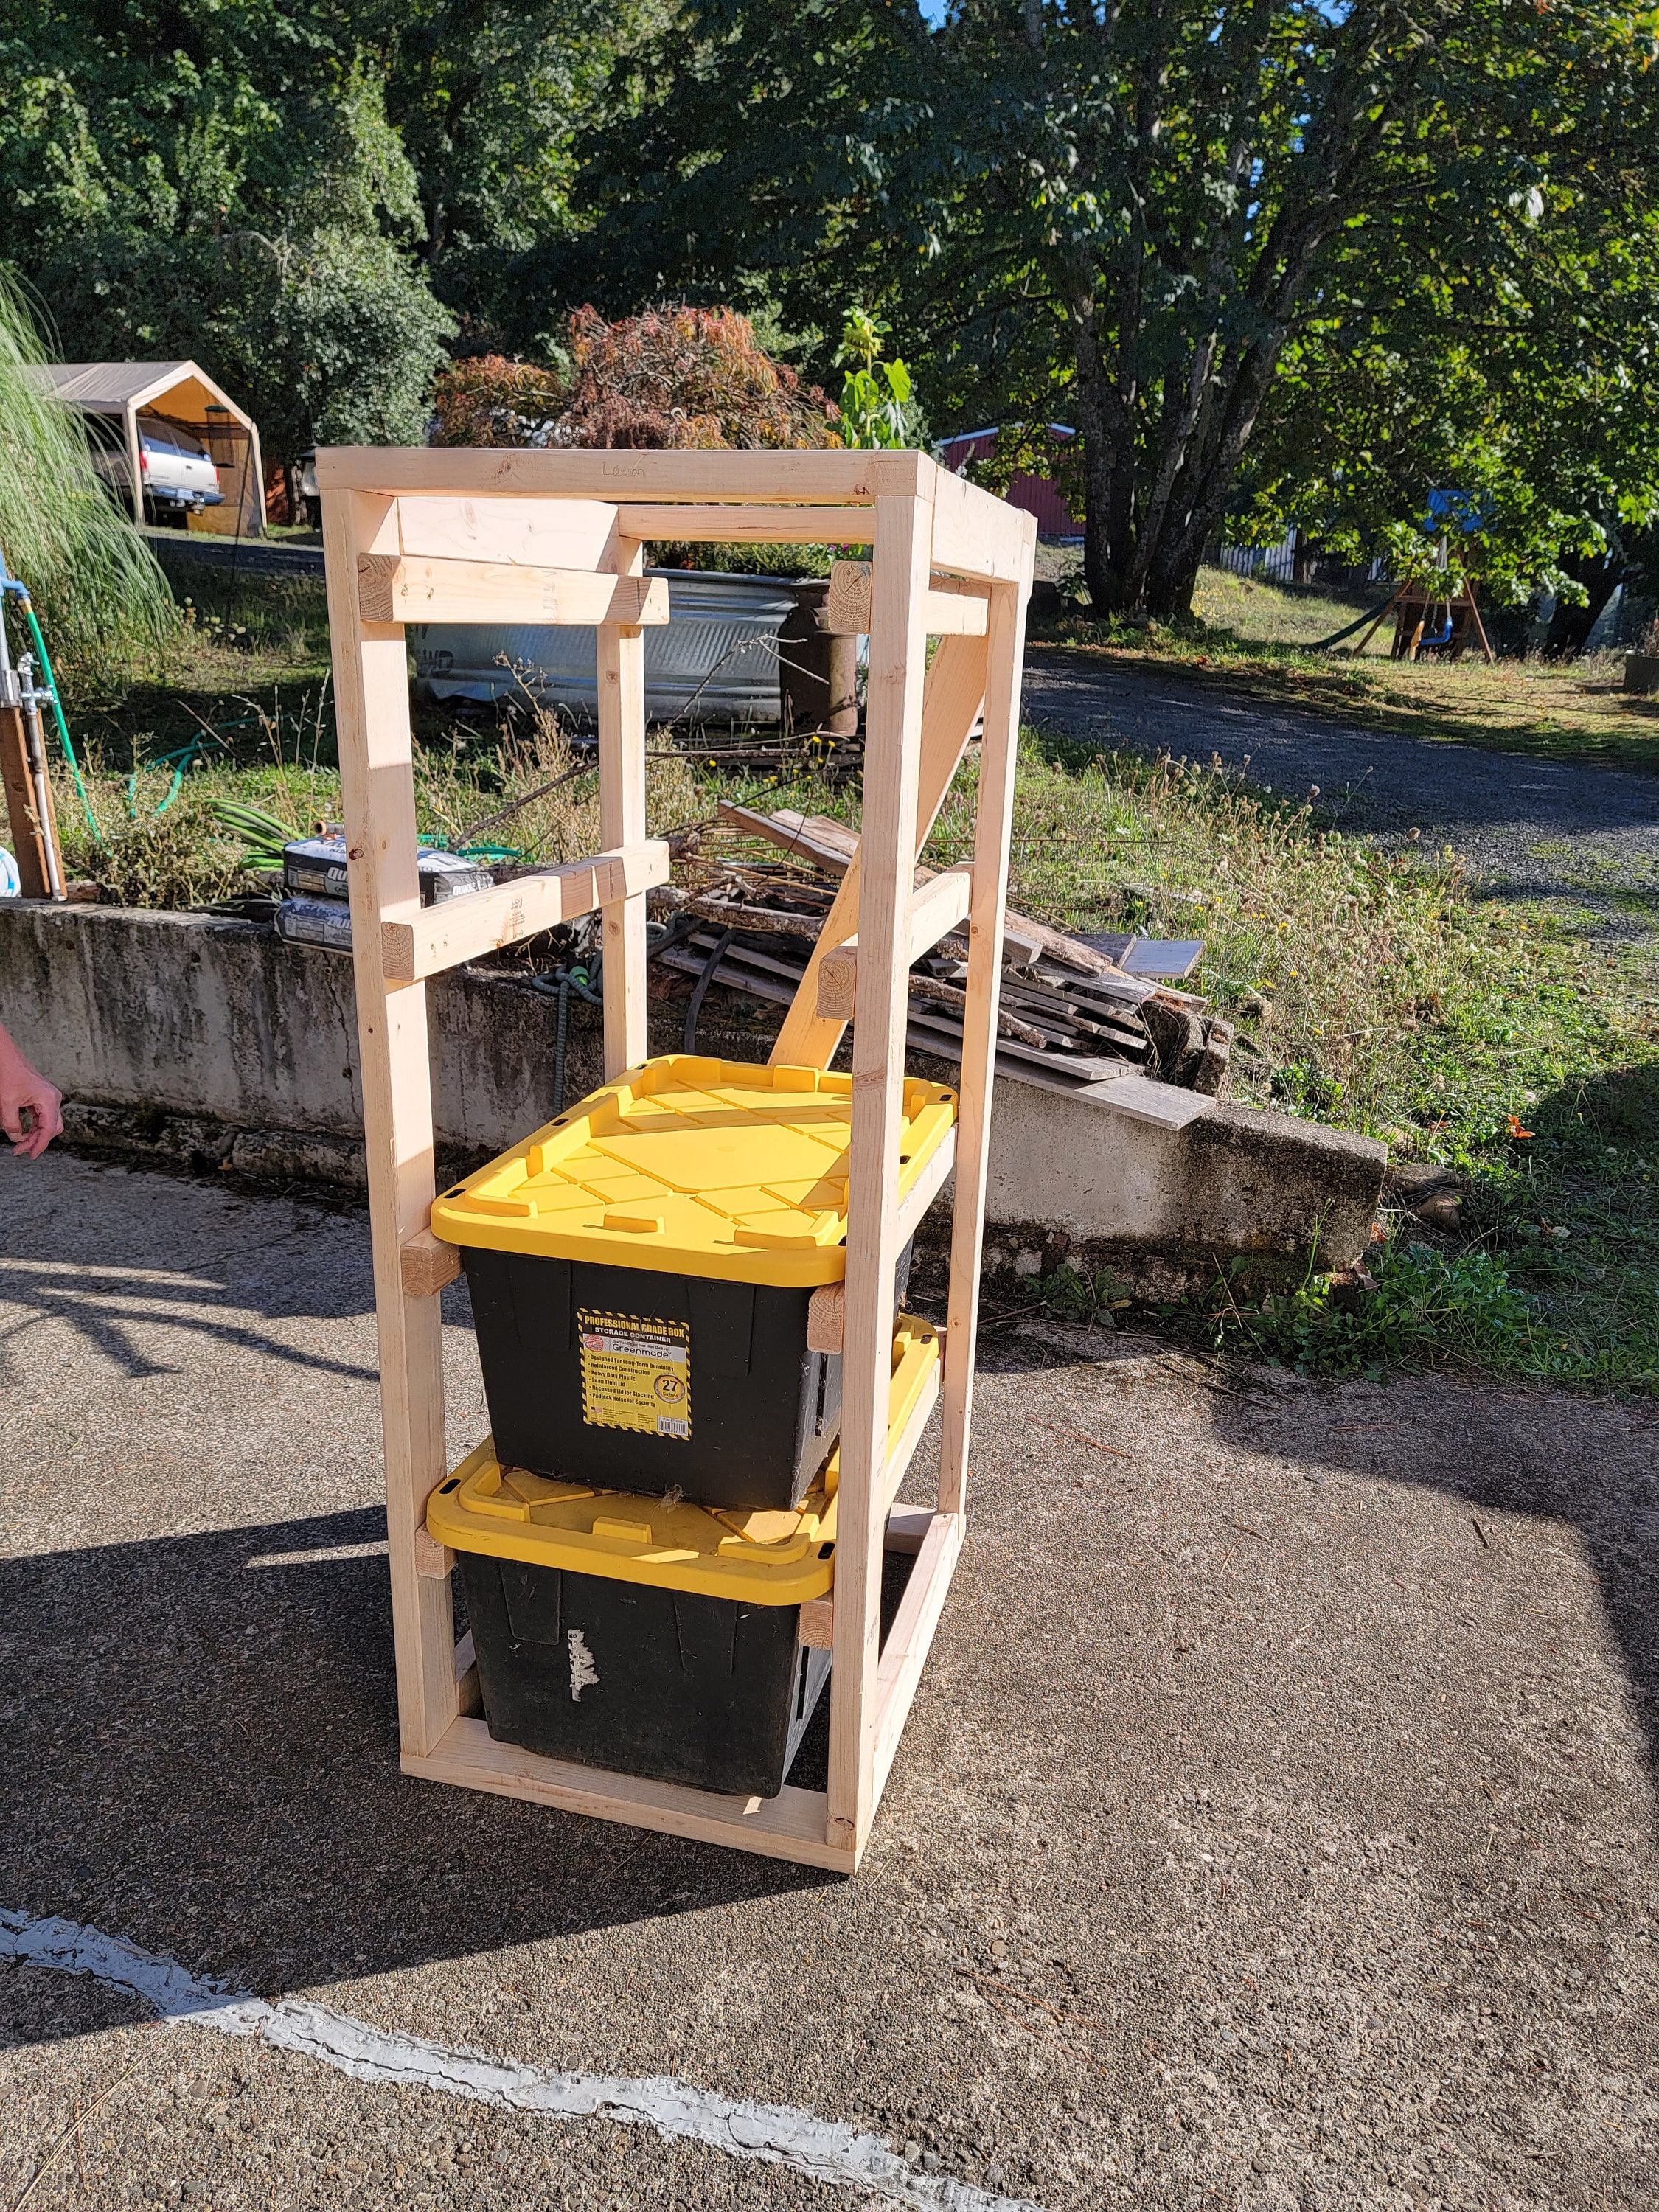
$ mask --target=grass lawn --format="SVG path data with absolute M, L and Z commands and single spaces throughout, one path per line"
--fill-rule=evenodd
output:
M 1411 665 L 1389 659 L 1393 619 L 1378 630 L 1364 656 L 1354 653 L 1364 631 L 1329 653 L 1310 648 L 1385 598 L 1383 586 L 1364 594 L 1288 588 L 1208 568 L 1201 571 L 1191 621 L 1146 627 L 1068 616 L 1051 635 L 1054 641 L 1084 653 L 1182 672 L 1234 690 L 1331 714 L 1350 724 L 1574 762 L 1659 769 L 1659 700 L 1622 692 L 1622 653 L 1561 664 L 1510 658 L 1488 667 L 1478 656 L 1453 665 L 1431 657 Z
M 1242 1100 L 1384 1138 L 1395 1156 L 1449 1164 L 1468 1179 L 1464 1232 L 1450 1243 L 1403 1221 L 1376 1261 L 1380 1292 L 1355 1313 L 1336 1309 L 1321 1285 L 1249 1298 L 1230 1284 L 1170 1322 L 1311 1370 L 1375 1372 L 1441 1357 L 1590 1389 L 1659 1391 L 1659 972 L 1649 942 L 1607 942 L 1587 915 L 1472 901 L 1454 860 L 1384 852 L 1223 772 L 1090 750 L 1028 734 L 1018 781 L 1012 896 L 1028 912 L 1085 929 L 1133 926 L 1206 941 L 1196 987 L 1239 1024 L 1233 1091 Z M 242 847 L 214 821 L 215 798 L 252 799 L 298 830 L 340 811 L 319 603 L 313 586 L 274 584 L 246 595 L 232 626 L 200 624 L 171 681 L 76 723 L 101 842 L 76 830 L 80 803 L 64 780 L 57 794 L 71 864 L 133 903 L 189 906 L 223 896 L 242 878 Z M 417 726 L 416 801 L 421 829 L 449 842 L 574 763 L 554 730 L 512 736 L 432 717 Z M 710 819 L 721 796 L 758 805 L 793 805 L 857 819 L 857 791 L 727 773 L 666 750 L 650 763 L 649 816 L 654 835 Z M 526 859 L 562 859 L 597 847 L 597 775 L 585 769 L 485 836 Z M 971 760 L 934 830 L 927 857 L 945 864 L 968 853 L 974 793 Z M 173 757 L 194 732 L 204 740 L 185 763 Z

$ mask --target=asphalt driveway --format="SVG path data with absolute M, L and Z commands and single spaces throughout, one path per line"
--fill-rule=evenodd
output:
M 1231 1383 L 1147 1341 L 988 1332 L 978 1407 L 974 1529 L 862 1872 L 852 1881 L 402 1779 L 396 1766 L 364 1219 L 50 1155 L 31 1169 L 0 1161 L 0 1608 L 6 1753 L 0 1781 L 0 2204 L 60 2207 L 828 2207 L 888 2159 L 876 2196 L 920 2207 L 1638 2208 L 1659 2199 L 1654 1753 L 1659 1674 L 1651 1597 L 1659 1523 L 1659 1435 L 1649 1414 L 1440 1378 L 1387 1387 Z M 483 1425 L 472 1345 L 459 1302 L 447 1330 L 454 1456 Z M 255 2008 L 159 2023 L 137 1987 L 168 1974 L 186 1994 L 215 1981 Z M 112 1957 L 101 1938 L 151 1956 L 112 1984 L 64 1969 Z
M 1362 729 L 1151 669 L 1105 661 L 1085 653 L 1033 647 L 1027 653 L 1023 698 L 1028 719 L 1095 743 L 1205 761 L 1217 752 L 1226 764 L 1299 799 L 1317 786 L 1322 809 L 1347 828 L 1391 839 L 1419 829 L 1427 850 L 1449 842 L 1473 867 L 1491 895 L 1554 902 L 1596 912 L 1608 934 L 1641 934 L 1647 924 L 1632 907 L 1659 905 L 1659 775 L 1550 761 L 1407 735 Z

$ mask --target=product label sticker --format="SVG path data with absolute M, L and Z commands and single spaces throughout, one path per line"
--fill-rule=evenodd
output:
M 585 1423 L 689 1441 L 690 1434 L 690 1334 L 687 1325 L 670 1320 L 577 1309 Z

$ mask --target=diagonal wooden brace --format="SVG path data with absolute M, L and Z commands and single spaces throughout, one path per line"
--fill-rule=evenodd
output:
M 947 794 L 983 702 L 986 685 L 987 641 L 983 636 L 957 635 L 944 637 L 926 679 L 922 711 L 916 837 L 918 856 Z M 847 1027 L 844 1019 L 818 1015 L 818 970 L 829 954 L 856 935 L 858 928 L 860 866 L 856 852 L 849 864 L 770 1056 L 770 1064 L 829 1067 Z

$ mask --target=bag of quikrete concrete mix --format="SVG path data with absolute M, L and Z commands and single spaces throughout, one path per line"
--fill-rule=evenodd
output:
M 297 896 L 281 902 L 272 920 L 276 935 L 287 943 L 315 945 L 349 955 L 353 951 L 349 907 L 343 900 Z
M 344 901 L 348 896 L 347 856 L 343 837 L 315 836 L 291 841 L 283 848 L 283 886 L 285 892 L 303 898 Z M 491 872 L 461 856 L 443 851 L 422 849 L 418 856 L 418 874 L 423 906 L 493 886 Z

